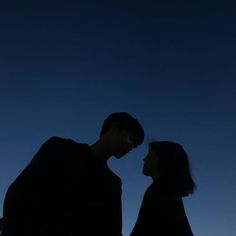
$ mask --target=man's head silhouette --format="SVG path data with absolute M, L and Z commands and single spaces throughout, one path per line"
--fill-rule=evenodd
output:
M 133 117 L 129 114 L 125 112 L 116 112 L 118 113 L 113 113 L 108 116 L 104 121 L 100 134 L 100 138 L 98 142 L 93 146 L 94 153 L 100 156 L 102 155 L 104 159 L 108 160 L 111 156 L 115 156 L 117 159 L 122 157 L 135 147 L 136 147 L 142 143 L 144 139 L 144 132 L 142 127 L 140 123 Z

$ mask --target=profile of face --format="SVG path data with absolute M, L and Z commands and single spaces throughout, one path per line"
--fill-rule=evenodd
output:
M 150 150 L 149 150 L 148 154 L 146 156 L 143 160 L 144 161 L 143 170 L 143 174 L 147 176 L 150 176 L 154 178 L 158 176 L 158 157 L 156 153 Z
M 111 149 L 114 156 L 118 159 L 120 159 L 121 158 L 135 147 L 135 143 L 133 135 L 129 132 L 125 130 L 120 130 L 116 129 L 112 131 L 112 138 L 110 144 L 110 149 Z

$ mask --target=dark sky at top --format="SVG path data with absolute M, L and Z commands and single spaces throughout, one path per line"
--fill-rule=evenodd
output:
M 116 111 L 127 111 L 137 117 L 143 125 L 146 132 L 146 138 L 143 145 L 130 153 L 122 160 L 110 160 L 110 166 L 123 179 L 123 214 L 124 236 L 128 235 L 134 225 L 143 194 L 151 180 L 141 175 L 142 159 L 146 154 L 148 141 L 155 139 L 161 140 L 166 139 L 181 143 L 189 154 L 194 177 L 199 187 L 195 195 L 185 199 L 186 212 L 195 235 L 234 236 L 236 232 L 235 222 L 236 216 L 233 206 L 236 194 L 235 173 L 236 93 L 236 65 L 236 8 L 234 3 L 210 1 L 84 1 L 10 1 L 0 4 L 0 182 L 0 211 L 7 188 L 29 161 L 44 141 L 54 135 L 71 138 L 79 142 L 93 143 L 97 139 L 103 119 L 110 113 Z

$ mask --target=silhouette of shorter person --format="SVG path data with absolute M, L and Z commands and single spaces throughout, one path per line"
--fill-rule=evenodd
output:
M 145 193 L 138 217 L 137 221 L 130 235 L 131 236 L 193 236 L 184 208 L 182 198 L 194 192 L 195 188 L 195 184 L 191 176 L 188 158 L 186 153 L 181 145 L 168 141 L 157 141 L 149 143 L 149 151 L 147 155 L 144 159 L 143 174 L 152 177 L 153 183 L 148 188 Z
M 143 142 L 144 136 L 143 128 L 137 120 L 129 114 L 125 112 L 113 113 L 106 118 L 101 129 L 100 137 L 94 144 L 90 145 L 76 142 L 72 140 L 56 137 L 51 138 L 44 143 L 28 165 L 11 185 L 8 189 L 4 202 L 4 207 L 3 211 L 4 221 L 3 236 L 92 236 L 96 235 L 107 236 L 122 236 L 121 193 L 121 181 L 119 177 L 109 169 L 107 162 L 110 157 L 114 156 L 119 159 Z

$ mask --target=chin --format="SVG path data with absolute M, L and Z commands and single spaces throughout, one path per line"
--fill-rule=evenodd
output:
M 144 168 L 142 172 L 143 174 L 143 175 L 147 176 L 151 176 L 150 175 Z
M 115 158 L 120 159 L 128 153 L 128 151 L 125 151 L 125 152 L 114 154 Z
M 121 154 L 114 154 L 114 156 L 116 159 L 120 159 L 125 155 Z

